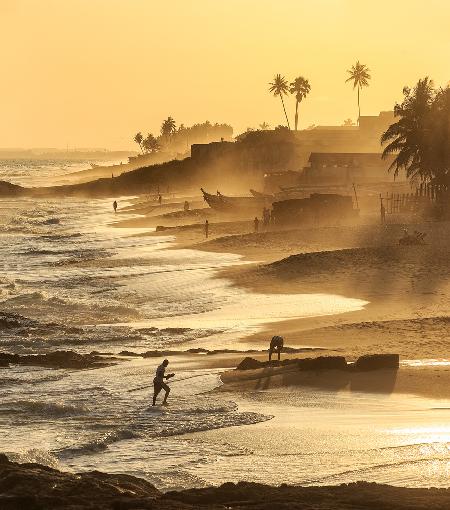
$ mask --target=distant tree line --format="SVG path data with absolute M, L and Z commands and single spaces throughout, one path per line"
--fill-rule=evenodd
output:
M 233 133 L 233 129 L 230 125 L 223 123 L 221 124 L 217 123 L 213 124 L 208 121 L 190 126 L 185 126 L 182 124 L 177 128 L 175 120 L 170 116 L 162 122 L 159 135 L 155 137 L 151 132 L 145 137 L 140 131 L 134 136 L 134 140 L 139 146 L 142 153 L 153 153 L 161 151 L 181 153 L 188 151 L 191 145 L 197 143 L 207 143 L 223 139 L 228 140 L 232 138 Z
M 436 89 L 431 79 L 424 77 L 412 89 L 406 86 L 403 90 L 404 97 L 403 102 L 394 106 L 394 114 L 399 120 L 391 125 L 381 137 L 381 142 L 385 147 L 383 153 L 383 159 L 394 153 L 395 157 L 390 167 L 390 171 L 394 171 L 394 175 L 398 175 L 400 170 L 404 170 L 408 178 L 413 181 L 432 182 L 439 184 L 449 184 L 450 178 L 450 87 Z

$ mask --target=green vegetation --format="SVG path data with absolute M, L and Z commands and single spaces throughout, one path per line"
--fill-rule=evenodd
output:
M 353 88 L 357 90 L 358 114 L 358 125 L 361 114 L 360 107 L 360 91 L 363 87 L 367 87 L 371 78 L 369 71 L 370 71 L 367 66 L 357 61 L 355 65 L 351 67 L 351 69 L 346 71 L 350 75 L 346 82 L 353 82 Z
M 383 159 L 394 153 L 395 158 L 389 169 L 397 176 L 400 170 L 405 170 L 408 178 L 413 181 L 429 182 L 431 181 L 437 184 L 448 184 L 450 176 L 450 87 L 435 89 L 433 81 L 426 77 L 418 81 L 413 90 L 406 86 L 403 90 L 404 98 L 402 104 L 395 104 L 394 115 L 400 119 L 390 126 L 381 138 L 381 143 L 386 145 L 383 152 Z
M 157 138 L 150 132 L 144 140 L 141 131 L 134 136 L 134 140 L 139 146 L 142 153 L 155 153 L 161 151 L 173 153 L 186 153 L 189 149 L 191 144 L 200 143 L 207 143 L 215 141 L 226 140 L 231 140 L 233 133 L 233 129 L 230 125 L 216 123 L 212 125 L 209 121 L 191 126 L 185 126 L 182 123 L 177 129 L 175 120 L 169 116 L 161 125 L 161 133 Z
M 143 136 L 141 132 L 139 132 L 135 135 L 134 140 L 139 146 L 141 150 L 141 153 L 143 153 Z
M 269 83 L 270 86 L 269 90 L 275 97 L 279 96 L 281 100 L 288 127 L 289 130 L 290 128 L 289 120 L 287 115 L 283 97 L 285 94 L 287 97 L 289 90 L 289 86 L 287 81 L 285 77 L 278 74 L 274 77 L 273 82 Z
M 294 95 L 296 99 L 295 122 L 295 129 L 297 132 L 298 126 L 298 106 L 301 101 L 309 94 L 311 88 L 308 80 L 301 76 L 296 78 L 290 85 L 290 93 Z

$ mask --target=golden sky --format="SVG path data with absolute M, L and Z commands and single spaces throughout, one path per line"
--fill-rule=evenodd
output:
M 356 118 L 356 96 L 350 84 L 345 84 L 346 70 L 358 59 L 371 69 L 371 85 L 362 93 L 362 114 L 374 114 L 392 107 L 406 84 L 413 84 L 423 75 L 430 75 L 439 86 L 449 81 L 450 34 L 450 1 L 444 0 L 212 0 L 0 0 L 0 33 L 2 72 L 0 79 L 0 147 L 86 147 L 131 148 L 134 144 L 130 140 L 137 130 L 157 132 L 163 118 L 172 115 L 178 123 L 190 124 L 207 120 L 231 123 L 237 133 L 265 121 L 274 127 L 284 121 L 280 101 L 270 96 L 267 89 L 274 74 L 281 73 L 291 80 L 301 74 L 310 80 L 312 91 L 300 108 L 300 128 L 315 124 L 340 124 L 348 117 Z M 287 106 L 292 120 L 294 112 L 294 99 L 289 97 Z

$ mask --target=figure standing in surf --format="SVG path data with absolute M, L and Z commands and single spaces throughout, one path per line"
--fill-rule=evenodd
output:
M 162 404 L 165 405 L 167 404 L 167 399 L 170 392 L 170 387 L 163 381 L 168 379 L 174 376 L 175 374 L 171 374 L 165 375 L 165 370 L 169 362 L 166 358 L 162 363 L 162 364 L 158 366 L 155 377 L 153 381 L 154 385 L 153 406 L 155 406 L 157 397 L 161 390 L 164 389 L 165 393 L 164 399 Z

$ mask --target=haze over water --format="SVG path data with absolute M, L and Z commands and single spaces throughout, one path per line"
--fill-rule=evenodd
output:
M 220 384 L 217 370 L 189 368 L 186 356 L 171 357 L 171 366 L 180 378 L 191 377 L 187 382 L 174 383 L 171 408 L 155 411 L 148 408 L 151 388 L 137 389 L 151 383 L 159 358 L 135 359 L 125 358 L 115 366 L 86 371 L 54 370 L 18 366 L 0 372 L 0 451 L 12 452 L 12 458 L 33 460 L 78 470 L 92 469 L 125 472 L 144 476 L 162 488 L 199 486 L 249 476 L 249 466 L 260 465 L 258 472 L 251 472 L 251 479 L 268 482 L 311 483 L 334 483 L 362 479 L 409 485 L 447 485 L 450 430 L 446 424 L 447 410 L 427 399 L 384 396 L 382 400 L 356 393 L 314 393 L 305 391 L 302 399 L 294 401 L 287 390 L 276 395 L 279 410 L 287 425 L 295 423 L 283 439 L 270 438 L 274 445 L 268 452 L 260 446 L 274 410 L 268 403 L 261 404 L 259 391 L 244 396 L 241 403 L 207 392 Z M 0 281 L 0 309 L 3 315 L 0 349 L 7 352 L 24 353 L 64 349 L 117 353 L 123 349 L 138 351 L 195 347 L 244 349 L 250 346 L 236 340 L 258 330 L 265 321 L 354 310 L 365 305 L 362 301 L 337 297 L 290 295 L 279 296 L 251 295 L 216 277 L 217 269 L 239 263 L 239 256 L 172 249 L 171 238 L 136 236 L 143 230 L 117 229 L 110 224 L 115 220 L 110 200 L 67 199 L 61 200 L 0 200 L 0 214 L 2 275 Z M 21 162 L 2 164 L 2 179 L 36 184 L 62 172 L 58 165 L 46 164 L 44 174 L 38 163 Z M 256 427 L 242 428 L 242 435 L 256 434 L 252 451 L 227 436 L 227 427 L 260 423 Z M 223 428 L 216 436 L 185 436 L 189 433 Z M 267 348 L 267 339 L 262 336 L 259 348 Z M 211 462 L 218 468 L 214 475 L 209 466 Z M 318 417 L 323 425 L 317 430 Z

